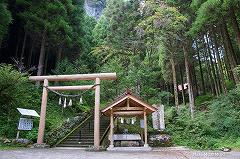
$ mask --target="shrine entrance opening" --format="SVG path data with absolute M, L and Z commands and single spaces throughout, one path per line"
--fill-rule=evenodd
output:
M 142 100 L 138 97 L 132 94 L 131 91 L 126 91 L 123 95 L 119 97 L 100 112 L 104 113 L 103 114 L 110 117 L 110 132 L 109 136 L 110 144 L 108 150 L 114 150 L 114 141 L 135 141 L 139 140 L 140 134 L 126 134 L 128 133 L 122 134 L 114 134 L 114 118 L 125 117 L 136 117 L 143 118 L 144 135 L 141 135 L 142 137 L 144 136 L 144 148 L 149 148 L 147 140 L 148 140 L 147 135 L 147 115 L 150 114 L 158 110 L 153 106 L 148 104 Z
M 47 106 L 48 90 L 57 91 L 61 91 L 92 90 L 90 89 L 95 90 L 95 97 L 94 118 L 94 147 L 95 149 L 99 149 L 100 143 L 100 81 L 103 80 L 116 80 L 117 76 L 116 77 L 116 73 L 100 73 L 96 74 L 84 74 L 64 75 L 60 75 L 40 76 L 31 76 L 28 78 L 32 81 L 43 81 L 43 89 L 42 98 L 41 109 L 39 126 L 37 144 L 43 144 L 45 126 L 46 108 Z M 94 80 L 95 84 L 91 85 L 75 86 L 52 86 L 48 83 L 50 82 L 65 81 L 79 81 L 82 80 Z

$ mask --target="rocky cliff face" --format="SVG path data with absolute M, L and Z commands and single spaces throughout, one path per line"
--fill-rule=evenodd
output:
M 102 13 L 102 12 L 106 5 L 106 0 L 85 0 L 84 6 L 85 10 L 88 15 L 93 17 L 97 20 L 98 20 Z

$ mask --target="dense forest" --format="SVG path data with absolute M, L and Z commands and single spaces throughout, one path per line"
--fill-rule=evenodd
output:
M 41 87 L 37 84 L 30 83 L 26 78 L 30 75 L 38 75 L 107 72 L 116 72 L 118 79 L 112 82 L 103 82 L 101 88 L 101 102 L 103 106 L 128 89 L 147 101 L 151 104 L 166 104 L 166 132 L 171 134 L 174 144 L 204 149 L 212 149 L 227 146 L 235 148 L 240 148 L 240 64 L 240 0 L 234 0 L 105 0 L 60 0 L 48 1 L 24 0 L 8 1 L 0 0 L 0 106 L 1 110 L 0 119 L 0 136 L 14 137 L 16 131 L 17 111 L 15 110 L 19 105 L 40 110 Z M 93 92 L 85 92 L 84 99 L 84 105 L 76 105 L 62 113 L 60 107 L 56 106 L 58 102 L 58 96 L 51 94 L 48 108 L 51 113 L 48 117 L 47 132 L 59 125 L 64 118 L 75 116 L 80 112 L 91 109 L 94 105 Z M 36 133 L 25 133 L 34 139 L 36 138 Z M 91 10 L 86 4 L 91 4 Z M 75 84 L 80 82 L 71 82 Z

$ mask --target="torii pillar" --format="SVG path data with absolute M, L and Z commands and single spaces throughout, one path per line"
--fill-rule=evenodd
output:
M 95 101 L 94 116 L 94 148 L 99 149 L 100 143 L 100 78 L 96 78 L 95 83 L 96 87 L 95 85 Z

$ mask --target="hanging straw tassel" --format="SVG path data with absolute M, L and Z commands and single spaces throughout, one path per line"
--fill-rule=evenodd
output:
M 67 103 L 66 105 L 67 102 L 65 97 L 64 102 L 64 103 L 63 107 L 66 108 L 66 107 Z
M 131 124 L 134 124 L 136 121 L 136 117 L 133 117 L 131 121 Z
M 63 104 L 62 103 L 61 96 L 59 99 L 59 105 Z
M 72 106 L 72 100 L 71 98 L 68 104 L 68 106 Z
M 120 120 L 121 124 L 125 123 L 124 122 L 124 118 L 121 117 Z
M 83 100 L 81 95 L 79 102 L 79 104 L 83 104 Z

